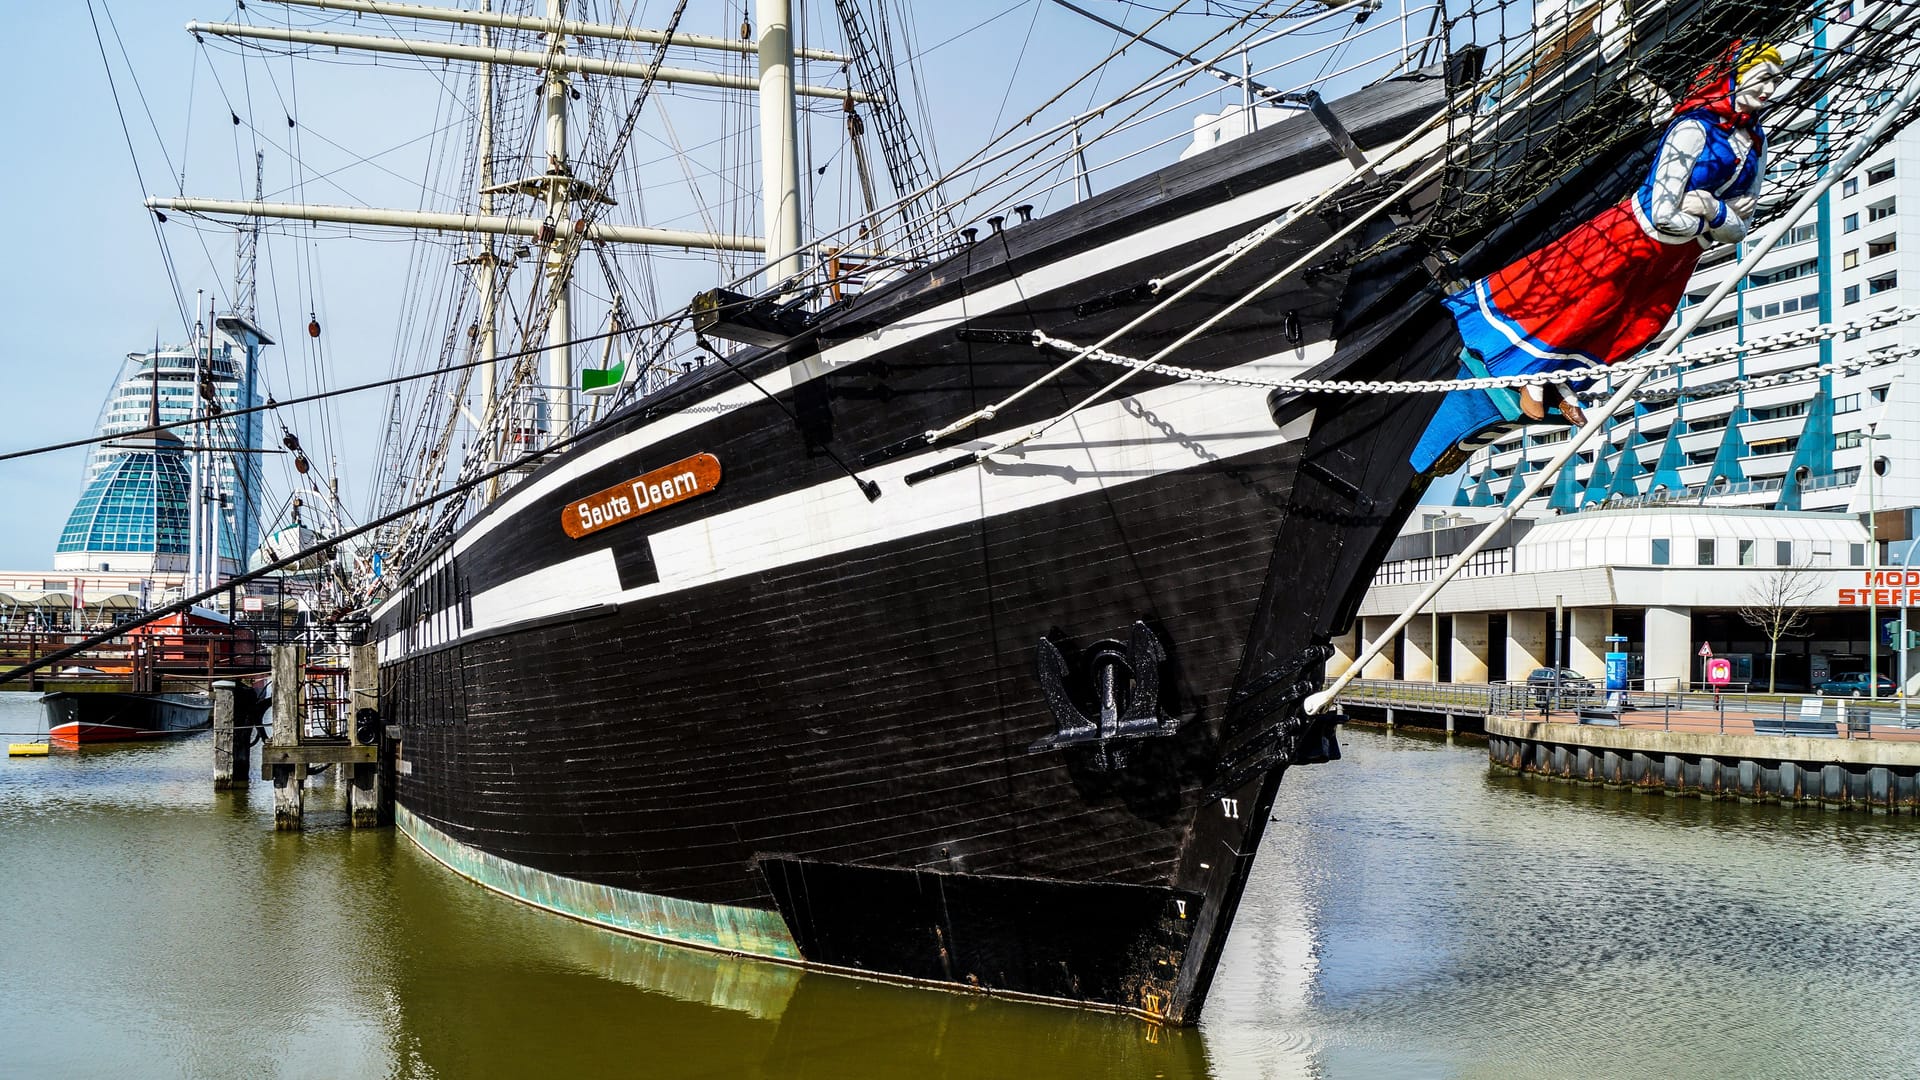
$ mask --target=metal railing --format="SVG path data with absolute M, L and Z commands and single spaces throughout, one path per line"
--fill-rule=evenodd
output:
M 1338 700 L 1345 704 L 1398 708 L 1442 714 L 1475 715 L 1504 715 L 1514 710 L 1516 691 L 1526 689 L 1501 683 L 1483 684 L 1458 684 L 1389 680 L 1354 680 L 1341 693 Z
M 1718 692 L 1708 688 L 1645 689 L 1608 691 L 1592 683 L 1530 685 L 1518 682 L 1452 684 L 1398 680 L 1356 680 L 1343 689 L 1338 699 L 1341 704 L 1439 714 L 1498 716 L 1554 722 L 1729 735 L 1772 734 L 1811 736 L 1824 724 L 1837 738 L 1920 737 L 1920 709 L 1903 718 L 1898 700 L 1825 697 L 1814 695 L 1749 693 L 1743 688 Z

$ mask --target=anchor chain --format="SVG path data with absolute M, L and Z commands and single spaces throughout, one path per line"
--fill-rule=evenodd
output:
M 1287 392 L 1365 394 L 1392 393 L 1431 393 L 1467 389 L 1490 389 L 1563 384 L 1665 367 L 1675 363 L 1670 354 L 1655 354 L 1611 365 L 1594 365 L 1568 369 L 1503 376 L 1394 381 L 1273 378 L 1232 374 L 1141 360 L 1104 349 L 1088 349 L 1038 329 L 1029 334 L 1034 347 L 1074 353 L 1112 365 L 1144 370 L 1180 379 Z M 1761 355 L 1805 346 L 1848 334 L 1886 329 L 1920 316 L 1920 305 L 1886 309 L 1845 323 L 1819 325 L 1748 343 L 1721 346 L 1690 355 L 1689 362 L 1697 367 L 1743 356 Z M 1748 387 L 1783 384 L 1895 362 L 1920 350 L 1912 349 L 1891 352 L 1884 351 L 1828 366 L 1743 380 Z M 1703 387 L 1676 392 L 1676 395 L 1698 393 Z

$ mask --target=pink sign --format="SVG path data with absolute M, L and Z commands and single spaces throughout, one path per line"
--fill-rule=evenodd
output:
M 1731 682 L 1732 665 L 1730 660 L 1725 658 L 1717 658 L 1709 660 L 1706 666 L 1706 673 L 1708 684 L 1715 686 L 1725 686 Z

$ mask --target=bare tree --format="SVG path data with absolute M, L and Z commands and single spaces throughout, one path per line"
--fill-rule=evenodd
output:
M 1769 641 L 1769 664 L 1768 693 L 1774 693 L 1778 645 L 1782 638 L 1801 635 L 1808 625 L 1810 617 L 1805 604 L 1818 592 L 1821 581 L 1807 565 L 1796 567 L 1783 567 L 1768 575 L 1749 589 L 1747 603 L 1736 610 L 1742 621 L 1760 631 Z

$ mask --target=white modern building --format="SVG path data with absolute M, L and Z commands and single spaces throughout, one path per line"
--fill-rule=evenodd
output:
M 1872 656 L 1884 676 L 1898 678 L 1902 660 L 1890 643 L 1869 645 L 1871 627 L 1896 636 L 1904 602 L 1919 600 L 1920 552 L 1912 514 L 1882 514 L 1879 559 L 1874 558 L 1865 524 L 1849 514 L 1667 504 L 1567 513 L 1524 511 L 1367 665 L 1364 678 L 1470 683 L 1523 680 L 1535 668 L 1563 665 L 1596 680 L 1603 677 L 1609 635 L 1621 637 L 1636 687 L 1667 690 L 1702 681 L 1700 646 L 1732 661 L 1735 681 L 1766 690 L 1770 666 L 1780 690 L 1803 690 L 1830 678 L 1867 670 Z M 1358 624 L 1336 646 L 1328 675 L 1343 673 L 1496 514 L 1485 508 L 1424 514 L 1397 539 L 1360 609 Z M 1799 624 L 1775 643 L 1747 616 L 1773 607 L 1800 612 Z M 1920 692 L 1920 649 L 1907 656 L 1911 692 Z M 1920 610 L 1910 624 L 1920 631 Z

